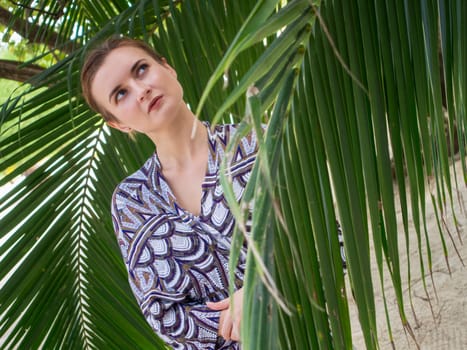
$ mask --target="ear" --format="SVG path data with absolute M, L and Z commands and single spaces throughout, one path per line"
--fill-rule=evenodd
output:
M 109 121 L 105 122 L 111 127 L 125 133 L 128 133 L 132 131 L 133 130 L 129 127 L 123 125 L 117 122 L 113 121 Z

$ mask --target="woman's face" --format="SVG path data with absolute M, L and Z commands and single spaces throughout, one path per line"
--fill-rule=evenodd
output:
M 165 62 L 159 63 L 142 49 L 125 45 L 110 52 L 97 72 L 91 85 L 91 93 L 99 105 L 114 115 L 118 121 L 109 121 L 109 125 L 125 132 L 134 130 L 147 134 L 156 133 L 166 126 L 177 114 L 178 109 L 184 104 L 183 97 L 183 89 L 178 81 L 175 70 Z

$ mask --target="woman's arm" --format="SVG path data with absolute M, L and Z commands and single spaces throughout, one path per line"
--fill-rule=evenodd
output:
M 220 317 L 219 322 L 218 335 L 222 336 L 224 339 L 229 340 L 240 341 L 240 328 L 242 315 L 243 301 L 243 288 L 241 288 L 233 294 L 232 306 L 231 303 L 231 298 L 227 298 L 221 301 L 217 302 L 208 302 L 207 305 L 211 310 L 215 310 L 220 311 Z
M 141 284 L 140 277 L 144 273 L 147 279 L 147 273 L 140 271 L 131 271 L 129 280 L 131 287 L 144 316 L 153 330 L 167 343 L 178 349 L 217 349 L 217 346 L 222 346 L 224 342 L 218 337 L 217 332 L 219 324 L 220 311 L 212 310 L 207 307 L 202 301 L 187 302 L 187 296 L 183 294 L 169 293 L 164 292 L 159 289 L 147 289 Z
M 144 227 L 133 228 L 129 218 L 132 213 L 129 209 L 123 211 L 126 201 L 118 201 L 115 195 L 112 213 L 114 227 L 117 238 L 128 273 L 129 283 L 144 316 L 151 327 L 161 339 L 174 348 L 179 349 L 205 350 L 224 349 L 236 349 L 237 345 L 230 341 L 225 341 L 218 336 L 220 311 L 212 310 L 207 307 L 204 300 L 194 300 L 192 295 L 187 292 L 187 281 L 183 278 L 178 279 L 177 285 L 172 285 L 177 279 L 169 281 L 164 280 L 158 272 L 158 263 L 163 268 L 162 275 L 168 273 L 169 264 L 161 260 L 157 263 L 153 260 L 153 256 L 148 249 L 132 244 L 137 239 L 135 231 L 144 231 Z M 151 221 L 148 219 L 147 225 L 152 229 Z M 159 227 L 163 231 L 168 227 Z M 119 212 L 117 202 L 122 210 Z M 173 274 L 181 273 L 174 270 Z M 158 220 L 156 215 L 154 222 Z

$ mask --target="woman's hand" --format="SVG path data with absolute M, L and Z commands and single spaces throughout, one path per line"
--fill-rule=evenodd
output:
M 240 341 L 240 324 L 242 316 L 243 298 L 243 288 L 241 288 L 233 294 L 233 304 L 231 309 L 230 306 L 230 298 L 227 298 L 221 301 L 217 302 L 207 302 L 207 307 L 213 310 L 221 311 L 220 316 L 218 334 L 226 340 Z

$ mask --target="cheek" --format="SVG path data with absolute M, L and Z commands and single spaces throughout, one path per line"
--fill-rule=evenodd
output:
M 182 88 L 175 74 L 165 68 L 164 70 L 156 72 L 150 77 L 148 77 L 148 84 L 153 83 L 155 87 L 160 86 L 169 90 L 173 94 L 179 93 L 183 94 Z
M 181 98 L 183 98 L 183 94 L 184 94 L 182 86 L 178 80 L 174 78 L 172 78 L 171 84 L 171 88 L 173 92 L 173 93 Z
M 123 121 L 130 120 L 134 114 L 135 104 L 130 101 L 130 99 L 125 98 L 125 100 L 120 102 L 118 106 L 119 107 L 113 107 L 109 110 L 118 120 Z

